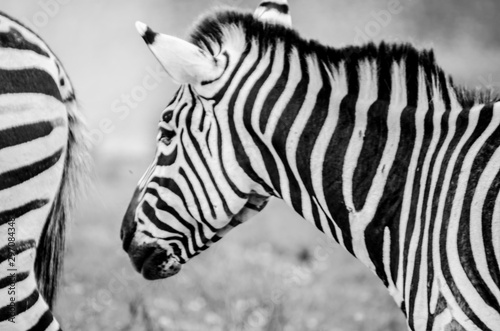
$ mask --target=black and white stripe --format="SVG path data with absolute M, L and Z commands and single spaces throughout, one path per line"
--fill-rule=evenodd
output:
M 61 64 L 44 42 L 31 31 L 7 15 L 0 13 L 0 330 L 61 330 L 60 326 L 50 310 L 54 302 L 58 279 L 60 275 L 64 245 L 64 228 L 70 205 L 77 190 L 75 178 L 85 181 L 80 175 L 85 167 L 86 155 L 82 124 L 71 84 Z
M 191 41 L 205 57 L 214 56 L 215 69 L 224 68 L 210 84 L 201 84 L 207 74 L 202 70 L 185 74 L 182 63 L 166 52 L 171 39 L 157 33 L 149 46 L 174 79 L 189 77 L 189 85 L 183 85 L 162 116 L 156 160 L 139 184 L 122 227 L 124 245 L 137 269 L 148 278 L 162 278 L 177 272 L 182 264 L 200 252 L 230 229 L 259 211 L 270 196 L 282 198 L 301 215 L 339 243 L 379 276 L 407 317 L 410 330 L 498 330 L 500 323 L 500 147 L 500 103 L 493 100 L 470 100 L 437 65 L 432 52 L 415 50 L 411 45 L 372 45 L 335 49 L 304 39 L 283 24 L 267 24 L 258 16 L 228 11 L 209 16 L 198 24 L 191 36 Z M 173 47 L 169 52 L 183 53 L 186 49 Z M 203 60 L 195 59 L 202 67 Z

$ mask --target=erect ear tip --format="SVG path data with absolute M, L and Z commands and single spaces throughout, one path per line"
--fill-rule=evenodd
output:
M 156 32 L 155 32 L 144 23 L 139 21 L 138 20 L 135 24 L 137 30 L 147 44 L 153 44 L 157 34 Z
M 288 0 L 262 0 L 260 4 L 254 13 L 254 17 L 260 20 L 265 22 L 277 24 L 285 26 L 290 27 L 292 26 L 291 17 L 289 11 Z
M 142 22 L 138 21 L 136 21 L 135 24 L 136 28 L 139 33 L 139 34 L 143 35 L 144 33 L 147 29 L 148 28 L 146 24 Z

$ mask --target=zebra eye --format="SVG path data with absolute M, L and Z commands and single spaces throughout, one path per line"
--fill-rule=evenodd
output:
M 159 126 L 160 128 L 160 141 L 165 144 L 168 145 L 172 142 L 171 141 L 175 136 L 175 132 L 173 128 L 169 123 L 172 120 L 173 116 L 173 111 L 170 110 L 165 112 L 162 117 L 162 121 L 161 121 Z
M 170 144 L 172 140 L 175 136 L 175 131 L 169 130 L 164 128 L 160 128 L 160 141 L 165 144 L 168 145 Z
M 163 115 L 162 120 L 165 123 L 169 123 L 171 120 L 173 116 L 173 111 L 168 111 Z

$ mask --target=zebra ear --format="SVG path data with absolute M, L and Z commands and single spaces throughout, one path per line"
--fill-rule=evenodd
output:
M 217 76 L 218 69 L 216 60 L 212 55 L 198 47 L 188 42 L 178 38 L 158 33 L 155 32 L 142 22 L 136 22 L 136 27 L 138 31 L 155 56 L 174 81 L 180 84 L 198 84 L 204 81 L 208 81 Z
M 255 11 L 254 16 L 259 20 L 292 28 L 292 21 L 291 17 L 289 13 L 289 8 L 287 0 L 263 0 Z

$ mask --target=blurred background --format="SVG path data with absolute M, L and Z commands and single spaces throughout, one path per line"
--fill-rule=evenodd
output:
M 1 0 L 0 9 L 24 22 L 43 37 L 63 62 L 72 80 L 92 134 L 96 177 L 95 186 L 88 198 L 80 202 L 77 214 L 69 228 L 65 273 L 56 312 L 66 330 L 142 330 L 149 331 L 172 330 L 273 330 L 337 330 L 405 330 L 404 318 L 377 278 L 335 244 L 328 242 L 323 235 L 277 200 L 255 219 L 241 226 L 212 248 L 189 263 L 178 276 L 164 281 L 147 282 L 133 270 L 119 240 L 121 219 L 137 182 L 153 157 L 157 124 L 160 113 L 177 88 L 163 73 L 133 27 L 136 20 L 144 21 L 158 31 L 184 38 L 199 15 L 218 5 L 227 5 L 254 11 L 260 0 L 41 0 L 35 1 Z M 420 48 L 435 48 L 438 63 L 460 83 L 473 88 L 500 88 L 500 27 L 497 16 L 500 11 L 498 0 L 387 0 L 312 0 L 306 1 L 290 0 L 294 26 L 304 37 L 317 39 L 326 44 L 337 46 L 362 43 L 369 40 L 408 41 Z

